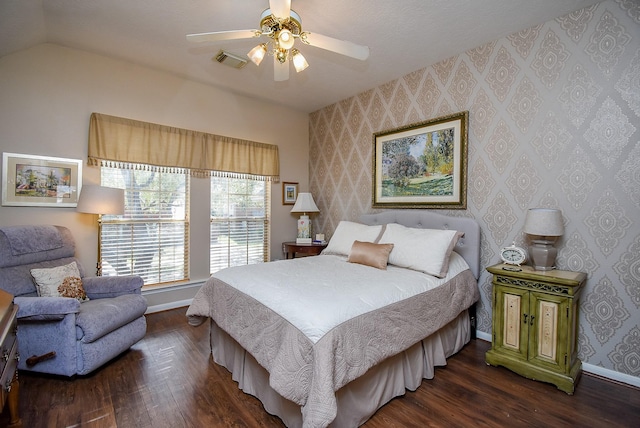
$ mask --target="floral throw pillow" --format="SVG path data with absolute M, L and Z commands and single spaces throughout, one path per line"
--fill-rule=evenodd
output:
M 31 269 L 31 274 L 35 281 L 38 294 L 41 297 L 68 297 L 75 298 L 80 301 L 84 301 L 89 300 L 83 287 L 78 268 L 76 262 L 69 263 L 71 264 L 50 268 L 45 268 Z
M 60 296 L 74 298 L 82 302 L 83 301 L 89 300 L 83 287 L 82 281 L 80 277 L 75 277 L 71 276 L 69 277 L 65 277 L 62 282 L 58 287 L 57 290 Z

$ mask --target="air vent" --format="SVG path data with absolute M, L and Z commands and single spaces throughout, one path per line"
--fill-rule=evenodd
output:
M 222 50 L 220 50 L 217 55 L 213 58 L 218 62 L 233 68 L 240 69 L 246 65 L 248 61 L 238 56 Z

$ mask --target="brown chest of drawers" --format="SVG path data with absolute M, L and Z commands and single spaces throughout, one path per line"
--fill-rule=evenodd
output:
M 18 383 L 17 366 L 18 362 L 17 325 L 17 315 L 18 307 L 13 302 L 13 295 L 0 290 L 0 412 L 4 409 L 6 404 L 10 413 L 10 423 L 9 427 L 18 427 L 22 426 L 18 413 Z

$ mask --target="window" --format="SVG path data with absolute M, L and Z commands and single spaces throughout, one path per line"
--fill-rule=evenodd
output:
M 213 176 L 211 182 L 210 272 L 213 273 L 227 267 L 266 262 L 269 258 L 269 227 L 270 187 L 267 180 Z
M 101 166 L 101 185 L 125 189 L 125 214 L 121 216 L 103 216 L 100 240 L 103 275 L 126 275 L 133 274 L 141 276 L 144 280 L 145 285 L 162 284 L 189 279 L 189 196 L 190 178 L 187 170 L 175 169 L 171 170 L 144 165 L 136 165 L 128 164 L 121 168 Z

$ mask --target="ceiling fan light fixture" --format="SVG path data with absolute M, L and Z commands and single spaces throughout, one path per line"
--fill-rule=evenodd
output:
M 275 55 L 276 59 L 282 64 L 284 64 L 286 62 L 288 54 L 288 50 L 286 50 L 281 48 L 276 50 Z
M 295 40 L 293 35 L 292 32 L 287 29 L 281 29 L 277 37 L 278 41 L 278 44 L 281 48 L 289 50 L 293 47 Z
M 259 66 L 267 54 L 274 57 L 274 80 L 279 81 L 287 80 L 289 76 L 289 69 L 287 61 L 292 62 L 297 72 L 305 70 L 309 65 L 303 55 L 294 47 L 295 39 L 299 39 L 301 43 L 363 61 L 369 58 L 369 47 L 315 33 L 303 31 L 301 18 L 291 7 L 291 0 L 269 0 L 269 7 L 261 13 L 259 29 L 225 31 L 191 34 L 186 35 L 189 42 L 214 42 L 262 37 L 270 38 L 267 43 L 262 43 L 252 49 L 247 55 L 252 62 Z
M 254 47 L 247 55 L 252 62 L 258 66 L 259 66 L 262 61 L 264 58 L 267 52 L 267 44 L 266 46 L 265 42 Z
M 292 61 L 294 66 L 296 70 L 296 72 L 300 72 L 306 69 L 309 65 L 305 58 L 300 51 L 296 49 L 292 49 L 291 54 L 292 52 Z

